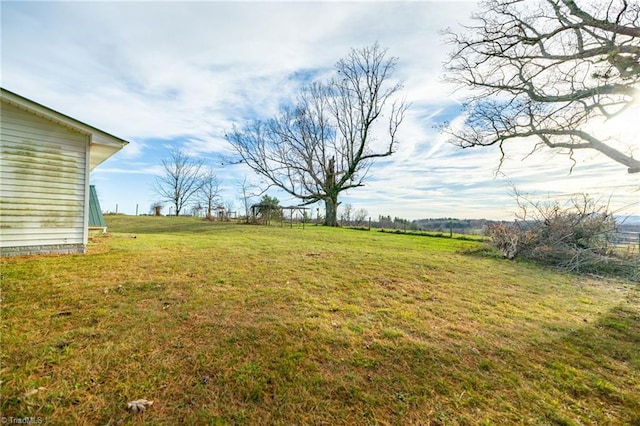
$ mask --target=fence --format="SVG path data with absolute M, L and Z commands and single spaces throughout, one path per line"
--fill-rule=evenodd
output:
M 617 247 L 636 247 L 640 252 L 640 232 L 616 232 L 611 235 L 610 244 Z

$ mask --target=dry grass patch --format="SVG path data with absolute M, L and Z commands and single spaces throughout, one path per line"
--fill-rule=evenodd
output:
M 210 223 L 193 219 L 108 217 L 111 235 L 93 239 L 88 255 L 11 258 L 2 260 L 2 416 L 35 416 L 52 423 L 103 424 L 175 424 L 176 420 L 191 424 L 601 424 L 631 424 L 640 422 L 640 292 L 634 284 L 565 275 L 526 264 L 468 255 L 478 243 L 316 227 L 287 229 Z M 141 398 L 155 401 L 143 415 L 126 412 L 126 402 Z

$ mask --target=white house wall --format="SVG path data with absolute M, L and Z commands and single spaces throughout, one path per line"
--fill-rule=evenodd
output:
M 2 125 L 0 140 L 0 247 L 3 253 L 60 253 L 83 252 L 86 241 L 85 210 L 87 204 L 87 161 L 90 136 L 18 108 L 2 101 L 1 117 Z

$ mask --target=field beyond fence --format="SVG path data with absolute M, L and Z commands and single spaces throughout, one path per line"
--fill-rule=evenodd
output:
M 640 232 L 632 232 L 617 232 L 612 235 L 611 240 L 611 244 L 617 247 L 625 247 L 634 248 L 637 250 L 636 252 L 640 253 Z

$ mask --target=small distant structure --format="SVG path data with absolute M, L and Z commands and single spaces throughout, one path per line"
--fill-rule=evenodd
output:
M 294 213 L 300 212 L 302 224 L 304 230 L 305 224 L 305 218 L 307 218 L 306 211 L 310 209 L 308 207 L 300 206 L 287 206 L 282 208 L 283 211 L 288 211 L 289 213 L 289 217 L 290 225 L 293 226 L 294 217 Z M 284 213 L 282 216 L 284 222 L 285 217 Z
M 259 204 L 254 204 L 250 207 L 251 213 L 249 220 L 250 223 L 257 224 L 266 225 L 270 225 L 272 218 L 276 212 L 281 212 L 281 206 L 274 206 L 271 204 L 257 203 Z
M 286 217 L 289 216 L 289 220 L 291 227 L 293 224 L 293 219 L 294 213 L 299 212 L 301 213 L 302 223 L 304 228 L 306 212 L 310 208 L 302 206 L 274 206 L 270 204 L 265 204 L 259 203 L 251 206 L 251 212 L 250 223 L 265 225 L 270 225 L 273 218 L 279 219 L 281 226 L 283 225 Z M 284 213 L 288 211 L 288 215 Z
M 204 216 L 209 220 L 214 221 L 228 221 L 236 216 L 236 212 L 231 211 L 222 205 L 217 205 L 211 208 L 209 215 L 205 212 Z
M 163 204 L 158 202 L 153 204 L 152 203 L 151 209 L 152 215 L 155 216 L 161 216 L 162 214 L 162 212 Z

